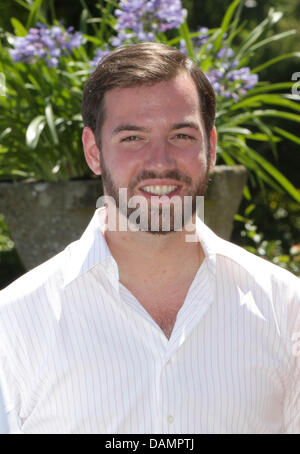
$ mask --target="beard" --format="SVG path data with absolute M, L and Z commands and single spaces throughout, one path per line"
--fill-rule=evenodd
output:
M 160 234 L 160 235 L 182 230 L 196 212 L 197 206 L 197 198 L 205 194 L 209 181 L 209 160 L 204 174 L 194 185 L 192 179 L 178 170 L 170 170 L 159 174 L 153 171 L 144 170 L 135 180 L 131 181 L 127 189 L 126 193 L 122 193 L 121 188 L 116 185 L 110 172 L 105 165 L 103 158 L 100 153 L 102 174 L 102 181 L 105 195 L 113 198 L 115 204 L 120 213 L 131 223 L 134 216 L 135 231 L 146 231 L 153 234 Z M 158 203 L 153 204 L 145 199 L 147 204 L 146 213 L 145 210 L 136 216 L 137 208 L 132 208 L 128 206 L 128 201 L 135 195 L 134 190 L 138 184 L 147 179 L 171 179 L 185 185 L 187 189 L 183 198 L 176 196 L 176 201 L 172 204 L 172 199 L 167 209 Z M 126 194 L 126 200 L 122 195 Z M 153 196 L 158 198 L 159 196 Z

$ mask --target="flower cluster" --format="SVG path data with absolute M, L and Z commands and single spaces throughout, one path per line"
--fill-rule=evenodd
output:
M 195 53 L 199 52 L 201 47 L 206 43 L 209 38 L 209 29 L 206 27 L 199 27 L 197 32 L 198 36 L 193 38 L 192 40 L 195 52 Z M 180 49 L 183 53 L 187 53 L 186 44 L 185 42 L 182 38 L 180 41 Z M 207 51 L 211 49 L 213 44 L 209 43 L 208 42 L 206 49 Z
M 214 68 L 207 72 L 206 75 L 215 90 L 216 94 L 223 98 L 231 98 L 237 101 L 241 95 L 242 96 L 246 94 L 247 90 L 254 88 L 258 81 L 258 77 L 257 74 L 251 74 L 249 67 L 239 67 L 240 61 L 234 58 L 235 57 L 233 49 L 227 46 L 224 41 L 226 38 L 226 33 L 223 38 L 223 47 L 218 51 L 214 60 Z M 198 37 L 192 39 L 196 55 L 200 51 L 201 47 L 206 44 L 209 38 L 209 29 L 205 27 L 200 27 L 198 30 Z M 187 53 L 185 42 L 181 39 L 180 46 L 180 50 L 185 53 Z M 213 43 L 208 43 L 206 46 L 206 52 L 209 52 L 213 47 Z
M 90 64 L 92 68 L 98 65 L 103 57 L 110 52 L 110 48 L 114 48 L 120 46 L 125 43 L 135 41 L 155 41 L 157 33 L 166 31 L 170 29 L 177 28 L 184 22 L 186 15 L 186 10 L 182 8 L 181 0 L 121 0 L 118 8 L 114 13 L 117 19 L 117 23 L 115 27 L 117 35 L 111 38 L 109 44 L 106 44 L 103 50 L 98 49 Z
M 118 33 L 117 39 L 113 45 L 119 45 L 126 37 L 126 30 L 130 29 L 133 35 L 140 41 L 155 41 L 155 35 L 159 32 L 165 32 L 170 29 L 177 28 L 184 22 L 186 15 L 186 10 L 182 8 L 181 0 L 121 0 L 118 8 L 114 13 L 117 18 L 117 22 L 116 29 Z
M 62 55 L 69 55 L 73 48 L 77 48 L 81 46 L 83 39 L 81 32 L 73 33 L 74 28 L 70 27 L 66 30 L 60 25 L 50 27 L 39 22 L 35 28 L 30 28 L 28 34 L 24 37 L 15 37 L 14 42 L 14 49 L 10 49 L 10 54 L 14 62 L 21 62 L 32 63 L 39 59 L 43 59 L 49 67 L 58 67 L 59 59 Z
M 241 96 L 245 95 L 248 90 L 254 88 L 258 81 L 258 77 L 257 74 L 251 74 L 249 67 L 244 67 L 237 69 L 233 69 L 237 65 L 236 61 L 229 63 L 224 63 L 223 67 L 217 69 L 213 69 L 205 74 L 211 83 L 217 95 L 218 95 L 224 98 L 231 98 L 237 101 Z
M 90 62 L 90 66 L 93 68 L 97 67 L 97 66 L 103 58 L 111 52 L 108 45 L 106 45 L 104 49 L 102 49 L 98 48 L 94 57 Z

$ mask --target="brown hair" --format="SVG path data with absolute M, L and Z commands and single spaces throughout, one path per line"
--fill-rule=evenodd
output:
M 203 118 L 207 140 L 209 139 L 211 131 L 214 125 L 216 102 L 214 91 L 209 81 L 197 65 L 188 57 L 177 49 L 160 43 L 143 42 L 125 47 L 119 47 L 110 54 L 105 56 L 89 78 L 83 92 L 82 114 L 84 126 L 89 126 L 94 133 L 98 147 L 100 148 L 100 135 L 102 126 L 105 119 L 104 96 L 107 91 L 116 88 L 124 88 L 142 85 L 151 85 L 163 81 L 167 81 L 177 76 L 179 72 L 184 71 L 191 76 L 198 90 L 200 106 L 200 110 L 204 113 Z

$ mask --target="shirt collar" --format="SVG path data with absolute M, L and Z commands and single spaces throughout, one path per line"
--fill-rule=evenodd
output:
M 89 224 L 80 239 L 70 244 L 65 250 L 67 262 L 63 271 L 64 275 L 64 285 L 68 285 L 69 283 L 98 265 L 103 265 L 105 272 L 111 275 L 114 281 L 119 281 L 117 264 L 113 257 L 104 237 L 103 231 L 105 206 L 96 210 Z M 208 269 L 215 275 L 216 252 L 220 252 L 223 240 L 219 237 L 210 229 L 197 216 L 196 221 L 196 234 L 199 239 L 208 263 Z M 191 241 L 192 236 L 188 235 Z
M 117 272 L 117 266 L 115 261 L 113 258 L 103 234 L 102 227 L 102 223 L 105 207 L 96 210 L 90 222 L 80 239 L 70 244 L 65 250 L 67 263 L 66 264 L 65 270 L 63 270 L 64 276 L 64 285 L 68 285 L 72 281 L 87 272 L 95 266 L 101 263 L 106 264 L 106 269 L 114 274 Z

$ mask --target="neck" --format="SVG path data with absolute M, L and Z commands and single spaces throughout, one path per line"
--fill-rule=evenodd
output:
M 128 273 L 137 278 L 145 277 L 154 279 L 159 276 L 160 281 L 165 274 L 168 279 L 179 274 L 187 274 L 193 272 L 198 269 L 204 258 L 204 254 L 199 242 L 189 241 L 186 239 L 196 238 L 196 215 L 194 214 L 189 223 L 180 231 L 172 232 L 161 234 L 141 231 L 135 232 L 129 230 L 125 231 L 120 231 L 117 229 L 113 231 L 106 229 L 104 232 L 104 236 L 112 254 L 118 264 L 120 276 Z

